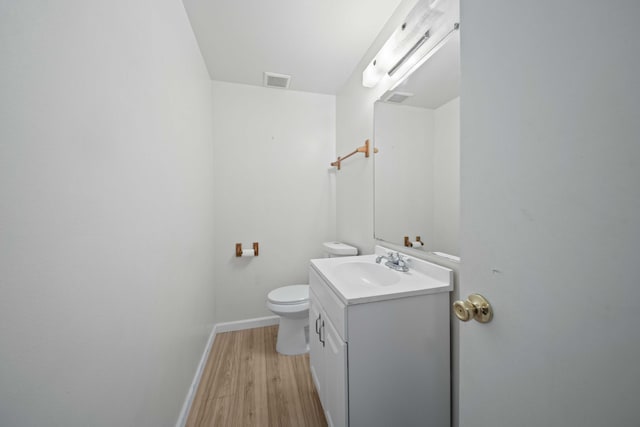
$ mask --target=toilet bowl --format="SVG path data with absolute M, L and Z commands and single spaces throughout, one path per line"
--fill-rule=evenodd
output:
M 295 355 L 307 353 L 309 349 L 309 284 L 304 284 L 279 287 L 269 292 L 267 299 L 267 308 L 280 317 L 276 348 L 277 353 L 287 355 Z M 337 242 L 328 242 L 323 245 L 327 256 L 348 256 L 357 255 L 357 248 Z
M 308 333 L 309 289 L 309 285 L 294 285 L 281 287 L 269 292 L 267 299 L 267 308 L 280 317 L 276 347 L 276 352 L 287 355 L 295 355 L 305 353 L 309 351 L 308 342 Z

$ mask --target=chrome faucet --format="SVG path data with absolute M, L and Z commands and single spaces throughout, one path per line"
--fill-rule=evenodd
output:
M 406 258 L 399 254 L 399 252 L 394 253 L 389 251 L 386 256 L 384 255 L 378 256 L 375 261 L 379 263 L 384 259 L 386 260 L 385 265 L 386 266 L 397 271 L 407 272 L 409 269 L 408 262 L 409 264 L 409 259 Z

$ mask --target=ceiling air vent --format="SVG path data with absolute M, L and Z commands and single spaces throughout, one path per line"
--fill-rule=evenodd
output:
M 280 74 L 268 72 L 264 72 L 264 78 L 263 82 L 264 86 L 268 87 L 279 88 L 288 88 L 290 82 L 291 76 L 287 75 Z
M 391 93 L 388 93 L 383 96 L 383 100 L 386 102 L 395 103 L 401 103 L 403 102 L 410 97 L 414 96 L 413 95 L 412 93 L 394 92 L 389 92 Z

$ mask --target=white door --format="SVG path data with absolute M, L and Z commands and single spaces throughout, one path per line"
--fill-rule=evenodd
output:
M 640 179 L 640 44 L 637 33 L 640 5 L 637 0 L 608 2 L 565 0 L 561 2 L 461 0 L 461 202 L 462 260 L 459 291 L 461 297 L 480 292 L 496 309 L 493 321 L 485 325 L 472 321 L 460 324 L 459 421 L 460 427 L 640 426 Z
M 310 361 L 310 372 L 320 399 L 323 405 L 325 405 L 325 362 L 324 349 L 320 339 L 320 331 L 322 318 L 317 296 L 310 290 L 309 325 L 309 339 Z
M 341 338 L 329 320 L 325 319 L 323 323 L 323 332 L 322 337 L 325 344 L 326 377 L 325 386 L 326 405 L 325 410 L 328 425 L 332 427 L 346 427 L 348 422 L 347 417 L 347 344 Z

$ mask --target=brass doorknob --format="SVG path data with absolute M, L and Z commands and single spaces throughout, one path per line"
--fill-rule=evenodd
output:
M 458 300 L 453 303 L 454 313 L 458 319 L 465 322 L 471 320 L 472 318 L 481 323 L 487 323 L 492 320 L 493 311 L 489 302 L 482 296 L 478 294 L 471 294 L 466 300 L 462 301 Z

